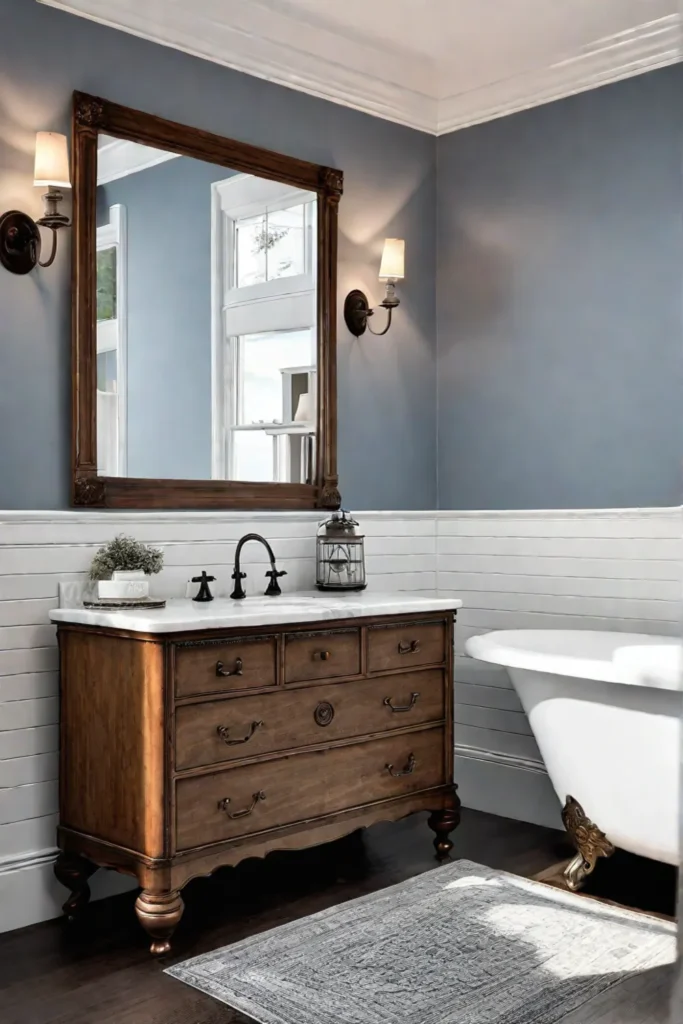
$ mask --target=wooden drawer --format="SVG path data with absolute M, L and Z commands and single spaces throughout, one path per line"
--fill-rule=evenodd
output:
M 307 753 L 231 769 L 209 775 L 177 780 L 176 786 L 176 831 L 177 849 L 186 850 L 273 828 L 437 786 L 445 782 L 444 730 L 436 728 L 318 752 Z
M 276 682 L 276 665 L 277 643 L 276 637 L 252 639 L 240 639 L 221 643 L 211 642 L 183 646 L 179 643 L 175 649 L 175 692 L 178 697 L 209 693 L 273 686 Z
M 374 733 L 388 731 L 407 726 L 442 721 L 444 717 L 444 677 L 441 669 L 380 679 L 322 685 L 178 707 L 176 711 L 176 770 L 181 770 Z
M 397 669 L 408 670 L 420 665 L 434 665 L 443 663 L 446 658 L 447 629 L 444 623 L 409 623 L 387 626 L 369 627 L 368 632 L 368 673 Z
M 358 628 L 347 630 L 334 630 L 297 634 L 288 634 L 285 638 L 285 682 L 297 682 L 355 675 L 360 674 L 360 634 Z

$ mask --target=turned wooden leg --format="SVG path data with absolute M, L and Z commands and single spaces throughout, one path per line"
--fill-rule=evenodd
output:
M 135 909 L 139 922 L 152 939 L 150 950 L 153 955 L 162 955 L 168 953 L 171 948 L 170 940 L 183 915 L 184 909 L 184 903 L 178 891 L 172 891 L 158 894 L 143 890 L 136 900 Z
M 460 822 L 460 801 L 457 795 L 457 786 L 453 787 L 453 801 L 452 806 L 432 813 L 428 821 L 429 826 L 436 834 L 434 844 L 437 860 L 447 859 L 454 845 L 448 835 L 456 829 Z
M 88 903 L 91 895 L 88 880 L 97 869 L 96 865 L 82 857 L 72 853 L 60 853 L 54 865 L 54 873 L 59 882 L 72 892 L 70 896 L 63 906 L 63 911 L 69 920 L 73 921 L 82 911 Z

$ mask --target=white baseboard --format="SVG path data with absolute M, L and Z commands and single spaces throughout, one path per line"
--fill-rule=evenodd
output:
M 9 931 L 52 919 L 61 916 L 63 904 L 70 893 L 56 879 L 53 872 L 53 864 L 57 854 L 57 850 L 43 850 L 0 861 L 0 932 Z M 90 879 L 92 900 L 98 900 L 136 888 L 135 879 L 111 871 L 100 870 Z
M 538 763 L 469 747 L 456 746 L 455 759 L 455 776 L 463 806 L 517 820 L 529 822 L 551 828 L 563 829 L 560 804 L 545 769 Z

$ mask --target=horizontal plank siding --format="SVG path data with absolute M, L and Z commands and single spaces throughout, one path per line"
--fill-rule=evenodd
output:
M 244 533 L 255 531 L 268 538 L 286 575 L 281 582 L 285 592 L 313 589 L 315 578 L 316 529 L 322 517 L 319 513 L 198 514 L 73 512 L 44 514 L 0 513 L 0 877 L 5 863 L 15 870 L 17 858 L 30 863 L 36 852 L 54 850 L 58 783 L 59 714 L 56 630 L 49 620 L 49 611 L 58 604 L 60 583 L 78 585 L 77 595 L 88 582 L 88 569 L 98 548 L 119 533 L 130 535 L 164 550 L 164 569 L 150 581 L 153 595 L 178 598 L 187 595 L 189 579 L 203 569 L 217 578 L 212 587 L 215 596 L 227 596 L 233 588 L 232 574 L 236 545 Z M 437 583 L 436 528 L 434 513 L 369 513 L 359 514 L 366 540 L 366 557 L 373 588 L 379 591 L 435 592 Z M 269 562 L 263 546 L 247 543 L 241 556 L 249 595 L 265 592 Z M 25 923 L 19 908 L 15 914 L 0 915 L 0 929 Z M 45 896 L 45 916 L 54 916 L 59 910 L 56 894 Z M 189 585 L 189 594 L 196 592 L 196 585 Z
M 58 776 L 58 751 L 48 753 L 17 757 L 0 761 L 0 790 L 42 782 L 54 781 Z
M 471 781 L 473 805 L 482 806 L 493 783 L 503 779 L 501 792 L 491 794 L 491 804 L 523 817 L 539 794 L 551 793 L 535 740 L 505 668 L 472 661 L 463 651 L 467 638 L 492 629 L 551 628 L 611 629 L 677 635 L 681 592 L 681 510 L 628 510 L 539 512 L 369 512 L 356 514 L 365 537 L 369 585 L 376 591 L 438 592 L 464 600 L 456 628 L 456 762 L 464 763 L 462 795 L 466 805 Z M 315 533 L 322 516 L 318 513 L 71 512 L 59 513 L 0 513 L 0 863 L 54 848 L 58 761 L 58 657 L 55 628 L 49 622 L 49 610 L 57 604 L 60 583 L 87 584 L 89 564 L 98 548 L 120 532 L 164 549 L 164 571 L 150 581 L 153 594 L 164 597 L 185 596 L 190 577 L 203 569 L 217 577 L 214 594 L 229 595 L 236 543 L 245 533 L 255 531 L 268 538 L 286 575 L 282 581 L 285 592 L 312 589 L 315 577 Z M 260 545 L 246 544 L 243 555 L 248 595 L 265 591 L 266 552 Z M 525 798 L 514 802 L 521 780 L 535 779 Z
M 530 780 L 526 792 L 516 799 L 520 783 L 529 780 L 529 762 L 543 766 L 524 712 L 505 668 L 476 661 L 465 655 L 466 639 L 493 630 L 530 629 L 587 629 L 680 636 L 683 550 L 681 509 L 656 510 L 605 510 L 570 512 L 491 512 L 439 513 L 437 521 L 438 590 L 443 595 L 456 595 L 464 601 L 456 625 L 455 691 L 456 699 L 456 765 L 472 797 L 472 806 L 522 816 L 547 824 L 557 820 L 558 801 L 551 788 Z M 542 795 L 543 806 L 533 813 L 531 794 Z

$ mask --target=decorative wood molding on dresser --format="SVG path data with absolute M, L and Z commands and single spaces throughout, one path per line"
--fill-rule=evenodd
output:
M 323 843 L 382 820 L 395 820 L 417 811 L 429 811 L 437 857 L 446 857 L 453 846 L 448 834 L 458 826 L 460 804 L 453 778 L 453 610 L 278 626 L 151 634 L 60 622 L 61 703 L 60 850 L 54 873 L 72 892 L 64 910 L 71 917 L 89 901 L 88 879 L 97 865 L 134 876 L 143 890 L 136 903 L 137 917 L 152 939 L 151 952 L 165 954 L 184 910 L 180 892 L 189 879 L 276 849 L 296 849 Z

